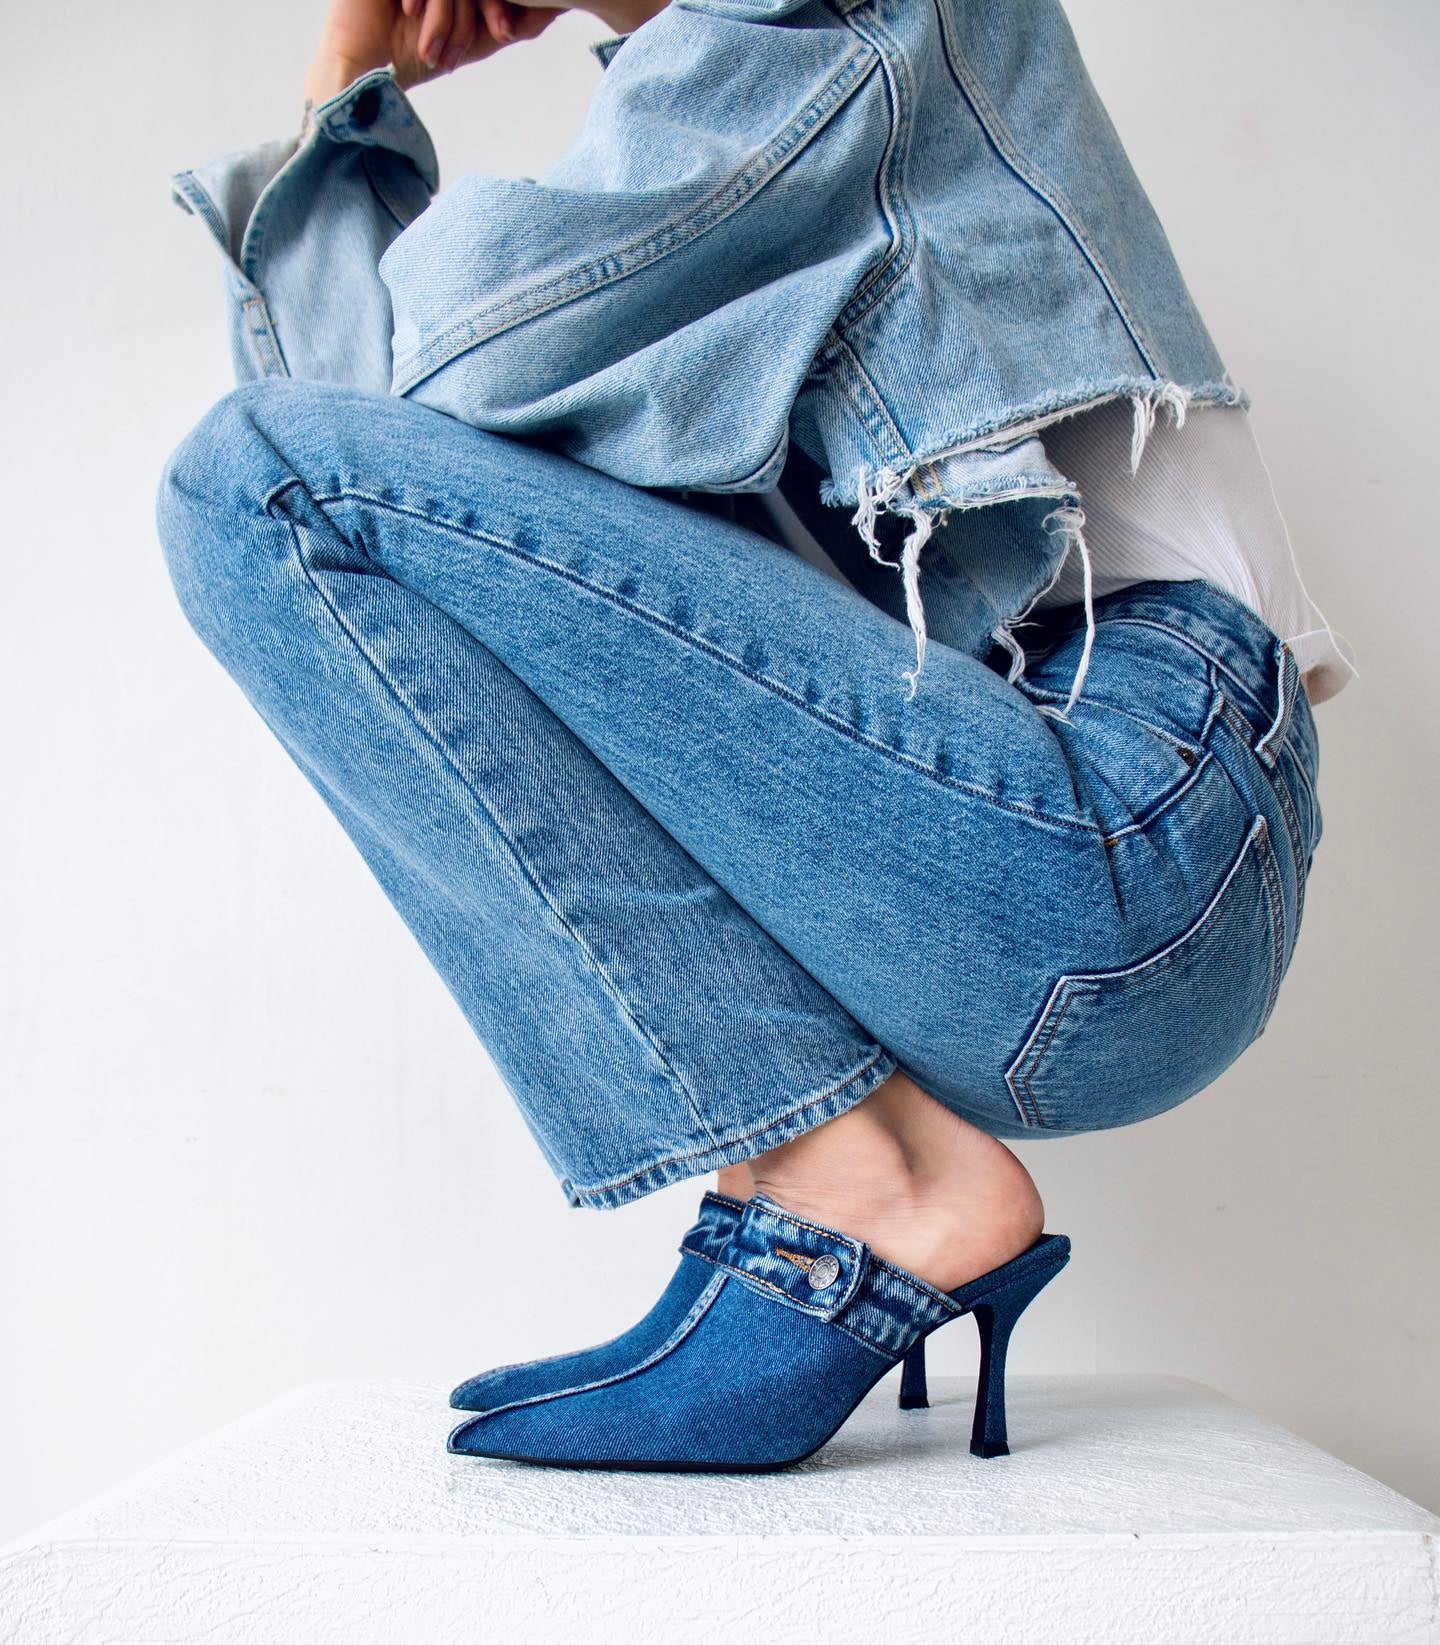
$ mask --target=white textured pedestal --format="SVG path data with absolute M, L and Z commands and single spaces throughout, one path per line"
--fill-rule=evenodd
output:
M 984 1462 L 967 1453 L 973 1386 L 937 1378 L 930 1411 L 899 1413 L 889 1377 L 827 1448 L 793 1471 L 761 1477 L 568 1472 L 448 1456 L 442 1446 L 455 1415 L 442 1388 L 401 1381 L 310 1385 L 221 1430 L 0 1552 L 0 1638 L 26 1645 L 202 1641 L 215 1645 L 448 1645 L 470 1641 L 645 1645 L 723 1639 L 867 1645 L 1024 1641 L 1029 1645 L 1437 1641 L 1436 1519 L 1417 1505 L 1196 1382 L 1161 1376 L 1011 1378 L 1012 1456 Z

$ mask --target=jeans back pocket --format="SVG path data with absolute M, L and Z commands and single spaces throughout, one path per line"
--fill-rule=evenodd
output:
M 1091 817 L 1106 832 L 1145 825 L 1187 790 L 1207 756 L 1199 738 L 1160 725 L 1133 710 L 1096 696 L 1082 695 L 1076 699 L 1067 721 L 1051 721 L 1052 731 L 1064 749 L 1080 793 Z M 1014 687 L 1033 702 L 1060 704 L 1067 693 L 1017 680 Z
M 1105 970 L 1063 973 L 1052 985 L 1035 1022 L 1004 1076 L 1024 1125 L 1037 1130 L 1083 1132 L 1129 1124 L 1168 1110 L 1213 1083 L 1264 1030 L 1275 1002 L 1284 961 L 1284 911 L 1278 865 L 1265 816 L 1257 813 L 1208 904 L 1179 934 L 1133 964 Z

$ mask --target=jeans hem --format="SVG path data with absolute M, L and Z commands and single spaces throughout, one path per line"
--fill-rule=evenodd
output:
M 740 1163 L 808 1131 L 854 1107 L 899 1069 L 898 1059 L 882 1045 L 872 1052 L 861 1065 L 825 1091 L 734 1138 L 682 1154 L 668 1156 L 619 1179 L 598 1185 L 578 1186 L 568 1177 L 560 1185 L 572 1207 L 609 1209 L 633 1202 L 667 1185 L 731 1164 Z

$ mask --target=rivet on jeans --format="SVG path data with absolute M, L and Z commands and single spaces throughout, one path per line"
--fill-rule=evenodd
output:
M 840 1274 L 841 1266 L 837 1258 L 832 1254 L 827 1253 L 816 1258 L 810 1265 L 807 1271 L 807 1278 L 810 1286 L 817 1290 L 824 1289 L 833 1284 Z

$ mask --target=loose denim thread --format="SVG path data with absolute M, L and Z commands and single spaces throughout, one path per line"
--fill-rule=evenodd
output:
M 912 487 L 913 477 L 924 464 L 918 462 L 907 469 L 862 467 L 858 478 L 856 511 L 850 518 L 875 561 L 902 573 L 907 619 L 916 640 L 916 665 L 901 676 L 910 682 L 906 700 L 914 700 L 927 646 L 927 630 L 919 587 L 919 558 L 937 523 L 944 524 L 952 507 L 992 506 L 1003 499 L 987 498 L 974 503 L 958 499 L 937 510 L 924 508 L 913 496 L 900 496 Z M 1049 582 L 1019 611 L 990 630 L 992 639 L 1012 655 L 1005 681 L 1012 684 L 1023 675 L 1027 658 L 1013 631 L 1058 580 L 1072 547 L 1078 547 L 1082 562 L 1086 638 L 1063 709 L 1040 703 L 1036 710 L 1067 723 L 1088 672 L 1094 643 L 1093 566 L 1083 531 L 1086 516 L 1078 503 L 1066 503 L 1047 514 L 1041 523 L 1048 528 L 1053 520 L 1065 537 L 1064 551 Z M 1174 426 L 1182 426 L 1193 393 L 1176 382 L 1166 382 L 1130 395 L 1134 414 L 1129 468 L 1136 474 L 1160 404 L 1170 409 Z M 874 530 L 877 516 L 881 510 L 901 515 L 912 522 L 897 562 L 884 558 Z M 1059 492 L 1031 491 L 1032 496 L 1054 495 L 1079 498 L 1078 489 Z

